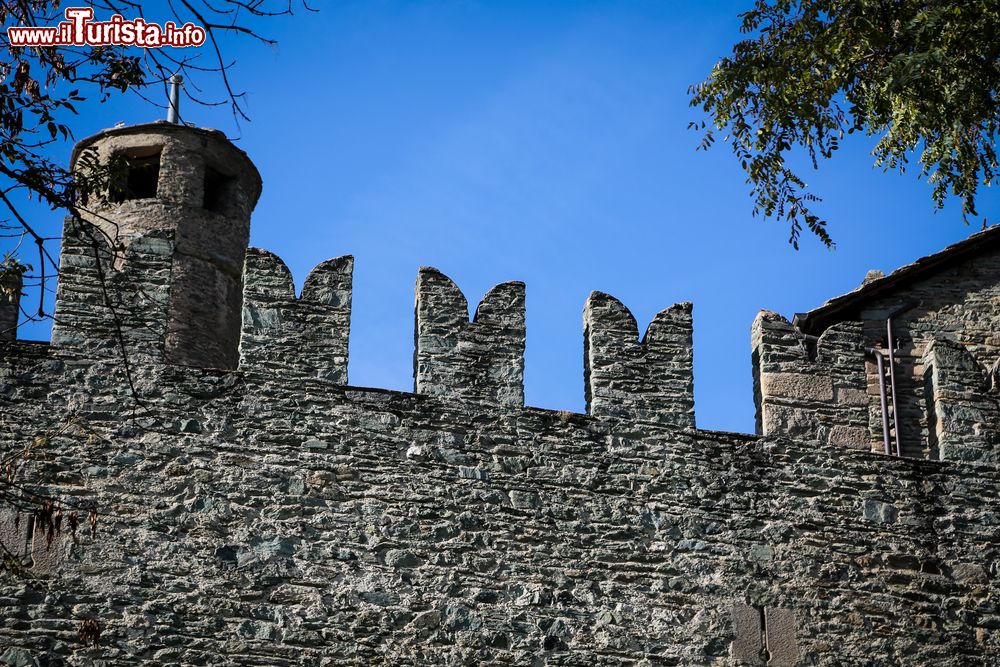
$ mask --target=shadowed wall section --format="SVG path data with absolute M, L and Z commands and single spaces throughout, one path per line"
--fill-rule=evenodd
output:
M 997 391 L 988 387 L 986 372 L 967 348 L 955 342 L 946 340 L 932 340 L 926 347 L 922 360 L 929 417 L 930 445 L 935 458 L 946 460 L 1000 463 L 1000 434 L 997 427 L 1000 422 L 1000 410 Z
M 131 363 L 163 362 L 171 296 L 171 278 L 175 245 L 173 232 L 169 230 L 153 230 L 129 236 L 122 250 L 110 248 L 107 238 L 92 226 L 70 217 L 65 219 L 60 260 L 60 272 L 51 344 L 68 352 L 103 357 L 126 356 Z

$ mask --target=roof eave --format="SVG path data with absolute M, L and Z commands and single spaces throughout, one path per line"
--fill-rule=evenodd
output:
M 1000 224 L 975 234 L 936 253 L 922 258 L 893 272 L 885 277 L 874 280 L 849 293 L 833 298 L 823 305 L 808 312 L 795 314 L 792 323 L 800 332 L 809 335 L 819 335 L 834 323 L 859 318 L 860 311 L 868 302 L 891 293 L 937 272 L 966 260 L 1000 244 Z

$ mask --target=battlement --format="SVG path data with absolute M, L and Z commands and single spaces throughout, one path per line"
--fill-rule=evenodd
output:
M 945 339 L 930 341 L 921 359 L 930 428 L 930 446 L 935 458 L 957 461 L 971 461 L 1000 464 L 1000 395 L 995 387 L 991 387 L 988 373 L 964 345 Z
M 522 407 L 524 403 L 525 287 L 522 282 L 508 282 L 495 286 L 482 299 L 470 323 L 468 313 L 468 302 L 457 286 L 436 268 L 422 267 L 419 272 L 416 285 L 415 322 L 414 383 L 415 393 L 488 402 L 507 407 Z
M 638 664 L 709 665 L 983 664 L 999 652 L 1000 458 L 1000 228 L 979 235 L 794 319 L 762 311 L 751 331 L 758 436 L 695 429 L 692 305 L 679 303 L 656 314 L 644 332 L 623 302 L 594 291 L 583 306 L 583 374 L 588 416 L 524 407 L 526 287 L 507 281 L 487 292 L 470 319 L 468 300 L 454 282 L 433 267 L 417 271 L 414 310 L 414 392 L 347 386 L 354 258 L 344 255 L 315 266 L 298 296 L 288 266 L 271 252 L 246 247 L 250 209 L 260 189 L 251 164 L 217 132 L 153 125 L 89 139 L 100 159 L 129 158 L 132 199 L 100 201 L 101 220 L 66 219 L 52 344 L 0 341 L 0 444 L 32 452 L 18 467 L 18 484 L 56 497 L 66 511 L 98 509 L 96 531 L 55 532 L 13 506 L 0 507 L 0 546 L 43 589 L 0 580 L 2 662 L 78 661 L 123 664 Z M 101 647 L 83 647 L 77 639 L 80 616 L 100 622 Z M 0 329 L 13 318 L 10 302 L 0 302 Z
M 300 297 L 296 298 L 292 276 L 284 262 L 273 253 L 251 247 L 247 254 L 244 278 L 242 327 L 239 368 L 248 372 L 280 373 L 303 378 L 319 378 L 346 385 L 352 291 L 353 256 L 345 256 L 325 261 L 316 267 L 307 277 Z
M 884 343 L 874 339 L 862 321 L 832 323 L 819 337 L 803 333 L 784 317 L 763 310 L 754 321 L 751 334 L 757 434 L 820 442 L 858 450 L 883 451 L 882 430 L 895 428 L 895 405 L 883 416 L 872 349 Z M 110 246 L 107 238 L 67 218 L 53 341 L 55 348 L 79 348 L 109 358 L 125 352 L 155 363 L 168 363 L 176 240 L 172 229 L 129 235 L 124 250 Z M 414 391 L 418 394 L 512 409 L 524 407 L 525 287 L 521 282 L 504 282 L 487 292 L 470 321 L 467 300 L 456 284 L 435 268 L 420 268 L 415 286 Z M 619 299 L 596 291 L 587 300 L 583 311 L 584 391 L 588 414 L 624 425 L 654 423 L 685 429 L 694 429 L 692 304 L 677 304 L 657 313 L 640 339 L 635 318 Z M 253 248 L 247 250 L 244 270 L 238 368 L 242 371 L 347 384 L 354 257 L 344 256 L 323 262 L 310 272 L 298 297 L 288 267 L 273 253 Z M 948 337 L 927 339 L 908 366 L 899 365 L 900 385 L 912 394 L 917 388 L 930 458 L 992 462 L 1000 460 L 1000 412 L 997 392 L 988 388 L 987 371 L 970 350 Z
M 115 316 L 125 316 L 128 349 L 165 363 L 170 317 L 173 232 L 165 231 L 129 236 L 127 248 L 119 258 L 101 234 L 89 234 L 70 217 L 65 228 L 63 262 L 53 338 L 55 347 L 86 347 L 89 353 L 112 357 L 121 353 Z M 435 268 L 420 268 L 415 288 L 414 390 L 417 394 L 516 408 L 524 406 L 525 286 L 521 281 L 498 284 L 484 296 L 470 322 L 467 299 L 455 283 Z M 301 295 L 296 297 L 293 276 L 279 256 L 251 247 L 245 257 L 238 370 L 347 384 L 354 258 L 349 255 L 328 260 L 314 268 L 305 280 Z M 624 304 L 606 294 L 593 292 L 584 308 L 584 386 L 588 414 L 607 419 L 652 422 L 694 428 L 691 303 L 678 304 L 657 314 L 640 341 L 635 320 Z
M 797 331 L 787 319 L 773 312 L 760 311 L 751 328 L 757 433 L 764 435 L 780 435 L 800 439 L 815 440 L 862 450 L 872 450 L 873 443 L 869 425 L 865 346 L 860 323 L 847 322 L 833 325 L 817 338 L 810 338 Z
M 651 421 L 694 429 L 692 304 L 687 302 L 675 305 L 657 314 L 650 323 L 643 338 L 639 340 L 637 322 L 629 310 L 616 298 L 601 292 L 592 292 L 584 308 L 585 383 L 588 414 L 629 421 Z

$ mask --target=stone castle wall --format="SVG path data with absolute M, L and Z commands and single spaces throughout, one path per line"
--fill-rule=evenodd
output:
M 589 415 L 558 413 L 523 406 L 524 285 L 508 282 L 488 293 L 470 322 L 464 295 L 440 272 L 426 268 L 418 275 L 415 314 L 415 394 L 350 387 L 346 378 L 352 259 L 339 257 L 315 269 L 298 298 L 281 260 L 260 250 L 248 252 L 239 368 L 231 371 L 177 366 L 164 359 L 173 236 L 163 231 L 133 237 L 121 266 L 102 276 L 103 247 L 68 221 L 61 278 L 58 335 L 51 344 L 0 343 L 0 437 L 5 448 L 35 442 L 31 474 L 68 503 L 99 509 L 98 523 L 43 535 L 28 516 L 0 515 L 0 540 L 26 567 L 24 575 L 0 578 L 0 606 L 8 610 L 0 634 L 0 661 L 48 664 L 362 664 L 987 665 L 1000 663 L 1000 472 L 985 454 L 996 449 L 971 431 L 993 407 L 975 391 L 976 367 L 946 342 L 927 349 L 936 433 L 944 451 L 976 453 L 940 461 L 887 457 L 860 446 L 867 419 L 861 333 L 855 325 L 833 326 L 813 347 L 772 314 L 758 318 L 753 336 L 763 437 L 694 429 L 690 306 L 682 303 L 659 314 L 640 341 L 635 320 L 617 300 L 595 292 L 585 307 L 585 382 Z M 93 617 L 103 629 L 99 648 L 85 647 L 76 636 L 78 619 Z M 114 309 L 127 313 L 126 328 L 116 327 Z

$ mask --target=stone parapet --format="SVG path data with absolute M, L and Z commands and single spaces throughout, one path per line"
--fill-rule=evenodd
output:
M 483 298 L 470 322 L 467 300 L 455 284 L 437 269 L 425 267 L 419 271 L 416 287 L 414 377 L 416 393 L 435 396 L 487 402 L 506 407 L 524 406 L 525 288 L 522 282 L 508 282 L 495 286 Z
M 874 446 L 870 429 L 864 340 L 860 323 L 844 322 L 831 326 L 819 339 L 810 339 L 796 331 L 789 321 L 776 313 L 761 310 L 752 327 L 754 386 L 757 433 L 765 435 L 777 435 L 806 440 L 817 440 L 854 449 L 869 450 Z
M 247 254 L 244 282 L 242 330 L 240 344 L 240 369 L 249 372 L 279 373 L 304 378 L 319 378 L 342 384 L 347 384 L 348 355 L 352 292 L 353 257 L 345 256 L 325 261 L 316 267 L 307 277 L 300 297 L 296 298 L 292 275 L 280 258 L 264 250 L 250 248 Z
M 593 292 L 584 307 L 584 373 L 588 414 L 624 420 L 651 421 L 688 428 L 695 427 L 693 378 L 692 304 L 688 303 L 677 304 L 657 314 L 640 341 L 636 320 L 628 309 L 614 297 L 601 292 Z

